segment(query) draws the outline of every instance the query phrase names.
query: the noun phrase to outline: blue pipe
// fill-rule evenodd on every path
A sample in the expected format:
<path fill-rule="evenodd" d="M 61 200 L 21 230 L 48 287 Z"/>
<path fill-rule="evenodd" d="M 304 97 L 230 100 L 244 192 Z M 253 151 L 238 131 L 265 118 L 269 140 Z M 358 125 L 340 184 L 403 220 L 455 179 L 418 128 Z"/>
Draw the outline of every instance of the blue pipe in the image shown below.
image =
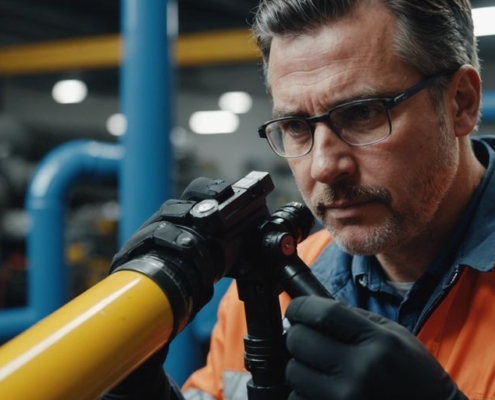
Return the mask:
<path fill-rule="evenodd" d="M 125 149 L 125 158 L 120 171 L 119 191 L 120 203 L 123 218 L 119 230 L 120 244 L 129 238 L 149 216 L 157 210 L 162 202 L 171 197 L 171 167 L 172 161 L 169 135 L 171 124 L 172 97 L 170 47 L 167 26 L 167 0 L 122 0 L 122 15 L 123 59 L 121 64 L 120 93 L 122 112 L 127 120 L 127 133 L 121 138 Z"/>
<path fill-rule="evenodd" d="M 482 94 L 482 120 L 485 121 L 491 122 L 495 121 L 495 91 L 484 91 Z"/>
<path fill-rule="evenodd" d="M 126 154 L 121 167 L 119 193 L 122 217 L 119 232 L 119 242 L 123 243 L 154 213 L 165 200 L 172 197 L 172 159 L 169 135 L 173 108 L 172 98 L 175 91 L 172 82 L 173 69 L 171 60 L 174 48 L 171 44 L 177 34 L 171 30 L 169 10 L 176 4 L 170 0 L 122 0 L 122 33 L 124 49 L 121 67 L 121 91 L 120 95 L 122 111 L 127 120 L 127 131 L 122 140 Z M 165 367 L 178 384 L 182 384 L 191 372 L 203 364 L 199 344 L 195 339 L 192 326 L 188 326 L 171 344 Z"/>
<path fill-rule="evenodd" d="M 116 176 L 122 155 L 121 145 L 99 143 L 94 141 L 82 141 L 78 140 L 66 143 L 52 150 L 39 164 L 30 183 L 26 196 L 26 210 L 31 224 L 27 239 L 27 257 L 29 261 L 27 272 L 27 306 L 0 311 L 0 342 L 8 340 L 57 309 L 69 300 L 67 271 L 65 259 L 64 223 L 66 196 L 68 190 L 79 177 L 85 177 L 89 179 Z"/>

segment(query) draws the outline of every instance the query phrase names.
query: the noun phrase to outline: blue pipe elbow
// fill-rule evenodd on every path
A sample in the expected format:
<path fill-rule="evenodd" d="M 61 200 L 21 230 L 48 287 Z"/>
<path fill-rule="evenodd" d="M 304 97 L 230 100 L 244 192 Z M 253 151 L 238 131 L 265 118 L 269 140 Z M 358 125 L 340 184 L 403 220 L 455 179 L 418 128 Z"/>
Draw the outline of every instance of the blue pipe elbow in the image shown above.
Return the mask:
<path fill-rule="evenodd" d="M 117 176 L 124 149 L 119 145 L 101 143 L 94 141 L 77 140 L 66 143 L 54 149 L 41 162 L 35 172 L 29 186 L 26 199 L 26 205 L 30 226 L 27 241 L 27 256 L 29 264 L 27 274 L 27 307 L 0 310 L 0 342 L 8 340 L 57 309 L 69 300 L 67 270 L 65 260 L 64 222 L 65 210 L 65 197 L 70 186 L 79 178 L 83 176 L 90 179 Z"/>

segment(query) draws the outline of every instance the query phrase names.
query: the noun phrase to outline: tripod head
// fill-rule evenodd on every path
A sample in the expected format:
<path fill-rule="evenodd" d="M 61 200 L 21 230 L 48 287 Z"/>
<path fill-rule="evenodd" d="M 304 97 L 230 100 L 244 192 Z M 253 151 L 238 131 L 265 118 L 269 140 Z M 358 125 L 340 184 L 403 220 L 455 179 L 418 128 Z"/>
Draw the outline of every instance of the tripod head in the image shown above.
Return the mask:
<path fill-rule="evenodd" d="M 283 290 L 275 283 L 276 273 L 269 268 L 256 268 L 266 264 L 272 253 L 285 257 L 296 253 L 296 244 L 308 236 L 313 226 L 313 218 L 308 209 L 299 203 L 290 203 L 271 215 L 266 204 L 266 196 L 275 188 L 269 173 L 253 171 L 230 186 L 219 179 L 198 178 L 188 186 L 179 200 L 167 200 L 160 208 L 116 254 L 112 263 L 111 272 L 130 270 L 140 272 L 152 278 L 162 289 L 170 301 L 174 317 L 174 334 L 178 333 L 212 297 L 214 283 L 224 276 L 237 278 L 252 276 L 254 268 L 263 279 L 274 283 L 269 286 L 279 293 Z"/>
<path fill-rule="evenodd" d="M 42 388 L 46 398 L 69 398 L 77 387 L 84 398 L 96 398 L 119 382 L 147 359 L 168 344 L 185 326 L 211 297 L 214 283 L 224 276 L 234 277 L 246 311 L 247 333 L 245 340 L 245 365 L 253 377 L 247 385 L 249 398 L 273 400 L 286 399 L 289 393 L 284 374 L 288 357 L 278 295 L 284 289 L 292 297 L 302 294 L 316 294 L 325 292 L 297 256 L 296 244 L 308 235 L 312 225 L 312 214 L 299 203 L 290 203 L 271 215 L 266 205 L 266 197 L 274 188 L 268 173 L 252 172 L 231 186 L 222 181 L 203 178 L 193 181 L 180 200 L 168 200 L 125 244 L 114 258 L 109 276 L 4 346 L 0 355 L 1 384 L 3 392 L 12 394 L 17 398 L 31 398 L 33 386 L 38 391 Z M 56 366 L 64 377 L 54 385 L 45 385 L 48 365 Z M 39 384 L 25 385 L 26 378 Z"/>

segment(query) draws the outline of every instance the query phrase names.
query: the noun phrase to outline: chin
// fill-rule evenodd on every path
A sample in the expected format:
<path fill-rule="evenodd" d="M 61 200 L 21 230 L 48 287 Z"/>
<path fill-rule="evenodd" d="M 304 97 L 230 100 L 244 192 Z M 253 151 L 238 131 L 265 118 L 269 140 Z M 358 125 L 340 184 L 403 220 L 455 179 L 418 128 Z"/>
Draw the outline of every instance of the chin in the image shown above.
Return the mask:
<path fill-rule="evenodd" d="M 346 252 L 353 255 L 364 256 L 369 256 L 381 253 L 394 246 L 401 240 L 399 233 L 382 226 L 378 228 L 368 228 L 368 229 L 353 227 L 347 227 L 340 230 L 327 226 L 327 228 L 337 245 Z"/>
<path fill-rule="evenodd" d="M 334 238 L 335 243 L 344 251 L 349 254 L 357 256 L 370 256 L 375 255 L 382 252 L 382 248 L 377 246 L 371 246 L 367 243 L 346 241 L 341 240 L 338 238 Z"/>

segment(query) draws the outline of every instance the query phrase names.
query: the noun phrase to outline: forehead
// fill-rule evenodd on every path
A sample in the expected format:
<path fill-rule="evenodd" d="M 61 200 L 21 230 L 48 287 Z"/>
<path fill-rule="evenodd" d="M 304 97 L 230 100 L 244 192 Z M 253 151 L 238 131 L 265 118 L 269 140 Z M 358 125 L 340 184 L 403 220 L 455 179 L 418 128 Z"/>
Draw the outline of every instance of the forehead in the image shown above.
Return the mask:
<path fill-rule="evenodd" d="M 393 44 L 395 29 L 395 18 L 381 5 L 376 4 L 372 6 L 359 7 L 351 15 L 322 27 L 315 32 L 294 37 L 275 37 L 272 43 L 267 73 L 267 77 L 275 108 L 294 108 L 320 112 L 332 105 L 353 97 L 403 87 L 403 83 L 409 79 L 414 70 L 401 61 L 394 51 Z"/>

